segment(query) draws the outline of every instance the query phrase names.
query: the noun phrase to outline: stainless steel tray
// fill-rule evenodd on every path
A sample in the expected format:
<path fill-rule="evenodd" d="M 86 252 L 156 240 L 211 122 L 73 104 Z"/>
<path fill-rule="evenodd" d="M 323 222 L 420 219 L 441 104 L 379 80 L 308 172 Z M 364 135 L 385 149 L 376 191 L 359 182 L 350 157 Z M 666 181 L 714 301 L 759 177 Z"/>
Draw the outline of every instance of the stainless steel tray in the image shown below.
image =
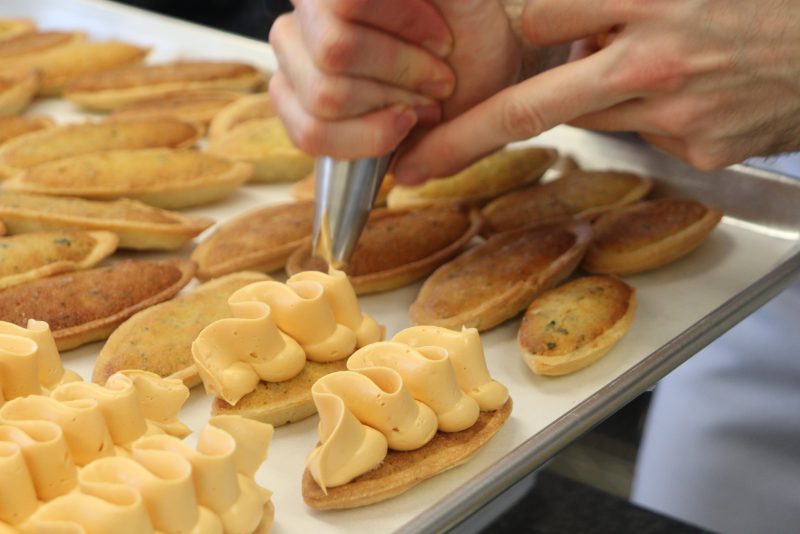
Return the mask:
<path fill-rule="evenodd" d="M 274 532 L 435 531 L 453 526 L 542 463 L 576 437 L 605 418 L 780 291 L 800 269 L 800 184 L 787 177 L 737 166 L 721 172 L 700 173 L 627 137 L 604 136 L 560 126 L 529 143 L 552 146 L 571 154 L 585 167 L 626 169 L 658 177 L 657 194 L 686 195 L 716 205 L 727 213 L 721 225 L 698 251 L 667 268 L 626 279 L 638 289 L 639 310 L 631 331 L 602 361 L 573 375 L 555 379 L 534 376 L 522 361 L 515 343 L 516 319 L 483 335 L 488 363 L 494 376 L 509 387 L 516 407 L 506 427 L 468 463 L 425 482 L 396 499 L 357 510 L 323 513 L 311 511 L 301 502 L 300 483 L 304 457 L 316 442 L 316 417 L 277 430 L 266 465 L 258 472 L 258 481 L 273 491 L 277 512 Z M 28 16 L 37 19 L 42 27 L 84 29 L 97 38 L 118 38 L 155 46 L 150 61 L 189 57 L 245 59 L 271 71 L 275 64 L 270 48 L 266 44 L 99 0 L 6 0 L 0 3 L 0 15 Z M 247 185 L 226 200 L 188 213 L 207 215 L 222 221 L 251 207 L 289 199 L 287 185 Z M 418 285 L 364 298 L 363 306 L 386 325 L 390 334 L 409 325 L 406 312 L 418 289 Z M 210 400 L 196 387 L 181 416 L 194 429 L 200 428 L 208 417 Z M 66 365 L 88 378 L 101 344 L 97 343 L 63 354 Z M 41 101 L 31 111 L 51 114 L 63 121 L 85 118 L 80 111 L 63 101 Z"/>

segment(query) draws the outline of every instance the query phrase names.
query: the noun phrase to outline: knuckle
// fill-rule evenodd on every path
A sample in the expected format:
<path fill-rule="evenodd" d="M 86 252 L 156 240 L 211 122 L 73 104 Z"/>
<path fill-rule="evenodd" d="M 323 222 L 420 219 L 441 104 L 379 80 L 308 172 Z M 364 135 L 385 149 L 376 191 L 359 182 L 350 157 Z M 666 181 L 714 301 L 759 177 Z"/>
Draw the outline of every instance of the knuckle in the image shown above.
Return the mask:
<path fill-rule="evenodd" d="M 509 98 L 502 107 L 502 128 L 514 139 L 521 139 L 537 135 L 543 131 L 545 127 L 545 122 L 541 115 L 540 111 L 534 106 L 530 105 L 518 98 Z"/>
<path fill-rule="evenodd" d="M 721 168 L 735 161 L 729 154 L 726 146 L 712 142 L 696 142 L 689 144 L 687 158 L 690 164 L 699 170 L 707 171 Z"/>
<path fill-rule="evenodd" d="M 323 139 L 321 126 L 317 121 L 307 118 L 295 122 L 288 130 L 289 135 L 296 146 L 311 155 L 319 155 L 322 151 L 322 143 Z"/>
<path fill-rule="evenodd" d="M 356 51 L 356 44 L 345 29 L 336 24 L 331 24 L 320 35 L 316 41 L 312 52 L 314 60 L 318 67 L 326 72 L 335 73 L 343 71 L 351 62 Z"/>
<path fill-rule="evenodd" d="M 345 106 L 347 98 L 347 92 L 341 82 L 325 77 L 321 77 L 313 86 L 309 103 L 312 112 L 319 116 L 330 119 L 338 117 Z"/>
<path fill-rule="evenodd" d="M 651 48 L 633 45 L 622 63 L 624 67 L 619 70 L 619 74 L 612 83 L 620 90 L 627 92 L 659 93 L 680 91 L 687 83 L 690 75 L 690 71 L 685 58 L 676 53 L 653 53 Z"/>
<path fill-rule="evenodd" d="M 355 19 L 361 18 L 368 10 L 370 0 L 336 0 L 334 3 L 334 9 L 337 14 L 343 17 Z"/>

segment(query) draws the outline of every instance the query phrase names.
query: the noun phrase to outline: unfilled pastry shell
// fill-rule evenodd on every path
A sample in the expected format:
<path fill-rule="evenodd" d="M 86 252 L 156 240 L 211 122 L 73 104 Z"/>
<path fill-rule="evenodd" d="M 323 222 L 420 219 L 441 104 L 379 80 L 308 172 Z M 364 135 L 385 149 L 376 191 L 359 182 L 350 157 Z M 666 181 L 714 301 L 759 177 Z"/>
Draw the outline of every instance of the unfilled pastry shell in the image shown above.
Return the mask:
<path fill-rule="evenodd" d="M 205 130 L 212 119 L 223 108 L 241 97 L 241 93 L 230 91 L 201 91 L 186 90 L 172 92 L 149 99 L 134 102 L 119 108 L 111 114 L 110 119 L 153 119 L 169 117 L 202 125 Z"/>
<path fill-rule="evenodd" d="M 152 207 L 137 201 L 126 199 L 107 201 L 97 201 L 75 198 L 5 192 L 0 192 L 0 216 L 12 234 L 61 229 L 90 230 L 105 230 L 115 233 L 119 238 L 119 247 L 143 250 L 173 250 L 183 246 L 194 237 L 213 224 L 214 220 L 203 217 L 192 217 Z"/>
<path fill-rule="evenodd" d="M 169 149 L 143 149 L 139 150 L 114 150 L 71 157 L 41 164 L 19 173 L 5 182 L 4 186 L 7 191 L 62 196 L 77 196 L 85 198 L 102 200 L 126 197 L 139 200 L 150 205 L 167 209 L 182 208 L 208 203 L 228 195 L 251 177 L 252 167 L 245 163 L 232 161 L 196 151 Z"/>
<path fill-rule="evenodd" d="M 245 95 L 221 109 L 212 119 L 209 125 L 208 132 L 208 136 L 211 141 L 222 136 L 240 124 L 255 119 L 264 119 L 277 116 L 273 107 L 268 93 L 257 93 L 259 94 Z"/>
<path fill-rule="evenodd" d="M 17 137 L 30 133 L 52 127 L 55 123 L 51 118 L 43 116 L 10 116 L 6 117 L 0 117 L 0 148 L 5 143 Z"/>
<path fill-rule="evenodd" d="M 437 205 L 418 210 L 402 209 L 376 209 L 371 215 L 351 258 L 350 266 L 344 269 L 357 295 L 385 291 L 410 284 L 426 276 L 439 266 L 456 255 L 480 230 L 482 219 L 477 209 L 464 209 L 456 205 Z M 304 270 L 328 271 L 324 261 L 311 257 L 311 243 L 308 241 L 291 255 L 287 263 L 287 274 L 293 275 Z M 387 264 L 391 265 L 372 270 L 374 263 Z M 463 223 L 454 234 L 450 227 L 454 227 L 456 223 Z"/>
<path fill-rule="evenodd" d="M 409 313 L 412 323 L 420 325 L 434 325 L 454 329 L 474 327 L 481 331 L 489 329 L 514 316 L 527 307 L 536 295 L 558 283 L 574 271 L 584 254 L 592 235 L 591 225 L 585 221 L 578 220 L 569 223 L 522 229 L 495 235 L 484 243 L 473 248 L 436 270 L 424 283 Z"/>
<path fill-rule="evenodd" d="M 721 220 L 722 212 L 714 208 L 690 199 L 664 198 L 618 209 L 602 216 L 595 224 L 595 236 L 582 263 L 582 268 L 589 272 L 622 275 L 629 275 L 662 267 L 684 256 L 699 247 Z"/>
<path fill-rule="evenodd" d="M 635 315 L 636 305 L 635 290 L 616 278 L 601 275 L 578 278 L 559 287 L 546 291 L 535 299 L 528 308 L 521 323 L 517 338 L 524 360 L 534 373 L 541 375 L 556 376 L 572 373 L 589 365 L 600 359 L 621 339 L 631 326 Z"/>
<path fill-rule="evenodd" d="M 25 110 L 33 99 L 39 87 L 40 76 L 36 70 L 25 70 L 18 72 L 3 72 L 0 68 L 0 117 L 14 115 Z"/>

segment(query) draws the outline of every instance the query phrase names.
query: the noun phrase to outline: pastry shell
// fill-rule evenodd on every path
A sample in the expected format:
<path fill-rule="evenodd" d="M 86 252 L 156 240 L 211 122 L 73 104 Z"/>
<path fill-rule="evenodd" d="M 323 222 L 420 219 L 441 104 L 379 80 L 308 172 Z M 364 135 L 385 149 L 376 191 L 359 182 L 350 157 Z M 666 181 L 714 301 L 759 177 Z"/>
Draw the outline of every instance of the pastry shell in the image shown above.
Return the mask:
<path fill-rule="evenodd" d="M 187 90 L 171 92 L 154 98 L 134 102 L 119 108 L 111 114 L 110 119 L 153 119 L 169 117 L 202 125 L 205 130 L 212 119 L 220 110 L 241 97 L 241 93 L 230 91 L 198 91 Z"/>
<path fill-rule="evenodd" d="M 496 235 L 436 270 L 423 285 L 415 301 L 410 308 L 410 318 L 414 324 L 434 325 L 454 329 L 474 327 L 481 331 L 489 329 L 514 316 L 527 307 L 536 295 L 554 286 L 572 273 L 579 263 L 591 239 L 592 231 L 590 223 L 580 220 L 568 223 L 521 229 Z"/>
<path fill-rule="evenodd" d="M 59 350 L 64 351 L 94 341 L 107 338 L 115 328 L 134 313 L 172 297 L 192 279 L 195 271 L 195 263 L 185 260 L 139 261 L 126 259 L 111 266 L 63 274 L 18 285 L 0 292 L 0 319 L 23 326 L 31 318 L 48 322 Z"/>
<path fill-rule="evenodd" d="M 208 132 L 209 139 L 213 140 L 227 133 L 239 124 L 255 119 L 264 119 L 277 116 L 273 107 L 268 93 L 259 93 L 257 94 L 242 96 L 219 111 L 212 119 L 209 125 Z"/>
<path fill-rule="evenodd" d="M 618 209 L 602 216 L 595 224 L 595 236 L 582 263 L 582 268 L 588 272 L 627 275 L 655 269 L 675 261 L 699 247 L 721 220 L 722 212 L 714 208 L 693 200 L 677 198 L 663 198 Z"/>
<path fill-rule="evenodd" d="M 86 154 L 43 163 L 19 173 L 5 182 L 4 186 L 7 191 L 62 196 L 75 196 L 99 200 L 125 197 L 139 200 L 153 206 L 170 209 L 187 207 L 208 203 L 228 195 L 240 185 L 249 179 L 253 169 L 247 164 L 228 160 L 196 151 L 159 148 L 135 150 L 116 150 Z"/>
<path fill-rule="evenodd" d="M 485 236 L 526 226 L 568 219 L 574 216 L 590 218 L 616 207 L 637 202 L 647 194 L 652 187 L 652 180 L 631 173 L 612 171 L 595 171 L 573 170 L 567 172 L 557 180 L 513 191 L 494 200 L 484 207 L 483 214 L 487 222 L 484 231 Z"/>
<path fill-rule="evenodd" d="M 38 94 L 48 96 L 59 95 L 68 83 L 80 77 L 141 62 L 148 53 L 148 49 L 118 41 L 96 42 L 86 42 L 79 33 L 66 43 L 36 51 L 17 55 L 7 58 L 0 58 L 0 68 L 23 67 L 38 70 L 42 76 Z"/>
<path fill-rule="evenodd" d="M 378 209 L 372 212 L 349 263 L 345 270 L 356 293 L 361 294 L 385 291 L 410 284 L 432 272 L 436 268 L 456 255 L 479 231 L 482 221 L 478 210 L 450 204 L 430 206 L 419 210 L 403 209 Z M 287 274 L 292 275 L 305 270 L 327 271 L 327 265 L 321 260 L 311 256 L 311 243 L 307 242 L 291 255 L 287 264 Z"/>
<path fill-rule="evenodd" d="M 344 509 L 360 507 L 386 500 L 407 491 L 424 480 L 465 463 L 500 430 L 510 415 L 513 401 L 509 399 L 499 410 L 482 412 L 473 426 L 460 432 L 437 432 L 431 441 L 421 448 L 410 451 L 389 450 L 386 457 L 380 466 L 341 486 L 328 488 L 325 493 L 315 481 L 308 470 L 303 471 L 302 492 L 305 503 L 314 509 Z"/>
<path fill-rule="evenodd" d="M 0 148 L 0 177 L 10 177 L 20 171 L 40 164 L 59 159 L 108 150 L 152 148 L 160 147 L 175 148 L 188 148 L 195 144 L 202 134 L 201 129 L 195 124 L 185 122 L 172 118 L 161 118 L 111 122 L 90 122 L 64 125 L 29 134 L 10 141 Z"/>
<path fill-rule="evenodd" d="M 246 271 L 231 274 L 205 283 L 187 294 L 142 310 L 125 321 L 112 333 L 102 349 L 95 363 L 92 380 L 102 384 L 115 372 L 127 369 L 138 369 L 153 372 L 160 376 L 181 379 L 188 388 L 200 384 L 200 378 L 192 359 L 191 345 L 201 330 L 216 320 L 231 316 L 227 301 L 231 294 L 250 283 L 269 280 L 269 276 L 259 273 Z"/>
<path fill-rule="evenodd" d="M 490 199 L 516 188 L 538 181 L 544 173 L 557 159 L 558 155 L 555 150 L 536 147 L 529 147 L 520 149 L 503 149 L 483 158 L 455 175 L 449 177 L 432 179 L 419 186 L 396 186 L 388 193 L 387 202 L 388 207 L 417 207 L 439 203 L 459 202 L 479 205 Z"/>
<path fill-rule="evenodd" d="M 299 201 L 314 200 L 316 183 L 315 173 L 312 172 L 306 177 L 291 186 L 290 193 L 294 199 Z M 386 204 L 386 198 L 389 192 L 395 185 L 395 181 L 392 174 L 386 174 L 382 182 L 375 199 L 374 206 L 382 206 Z"/>
<path fill-rule="evenodd" d="M 18 18 L 0 17 L 0 42 L 8 40 L 35 32 L 37 27 L 35 21 L 24 18 Z"/>
<path fill-rule="evenodd" d="M 0 147 L 5 143 L 17 137 L 33 132 L 52 127 L 54 125 L 54 121 L 48 117 L 42 116 L 9 116 L 7 117 L 0 117 Z"/>
<path fill-rule="evenodd" d="M 191 239 L 213 224 L 213 220 L 205 217 L 192 217 L 152 207 L 137 201 L 126 199 L 107 201 L 97 201 L 75 198 L 0 192 L 0 216 L 12 234 L 59 229 L 92 230 L 105 230 L 115 233 L 119 238 L 119 248 L 170 250 L 182 247 Z"/>
<path fill-rule="evenodd" d="M 269 182 L 298 181 L 314 169 L 314 158 L 296 147 L 289 138 L 281 121 L 278 117 L 263 119 L 253 119 L 239 124 L 226 133 L 210 140 L 206 148 L 208 153 L 252 164 L 254 169 L 252 181 Z"/>
<path fill-rule="evenodd" d="M 36 70 L 24 70 L 17 72 L 0 72 L 0 117 L 12 115 L 19 113 L 26 109 L 34 97 L 38 89 L 40 76 Z"/>
<path fill-rule="evenodd" d="M 535 299 L 528 308 L 521 323 L 517 338 L 524 360 L 534 373 L 541 375 L 555 376 L 568 374 L 588 366 L 601 358 L 623 337 L 633 323 L 636 307 L 635 290 L 620 280 L 605 274 L 578 278 L 556 288 L 546 291 Z"/>
<path fill-rule="evenodd" d="M 129 67 L 82 77 L 71 82 L 64 90 L 65 98 L 88 109 L 105 111 L 113 110 L 140 100 L 150 99 L 177 91 L 223 90 L 247 92 L 261 86 L 265 81 L 265 76 L 252 66 L 244 63 L 199 61 L 181 61 L 154 65 L 145 65 Z"/>
<path fill-rule="evenodd" d="M 198 245 L 192 254 L 192 259 L 198 263 L 198 278 L 204 280 L 244 269 L 266 272 L 271 272 L 283 267 L 291 253 L 310 237 L 312 231 L 314 212 L 313 203 L 309 202 L 270 205 L 258 208 L 226 222 L 213 234 Z"/>
<path fill-rule="evenodd" d="M 25 282 L 65 272 L 90 268 L 111 254 L 116 250 L 118 239 L 115 234 L 108 232 L 82 232 L 56 231 L 50 232 L 32 233 L 0 238 L 0 290 Z"/>

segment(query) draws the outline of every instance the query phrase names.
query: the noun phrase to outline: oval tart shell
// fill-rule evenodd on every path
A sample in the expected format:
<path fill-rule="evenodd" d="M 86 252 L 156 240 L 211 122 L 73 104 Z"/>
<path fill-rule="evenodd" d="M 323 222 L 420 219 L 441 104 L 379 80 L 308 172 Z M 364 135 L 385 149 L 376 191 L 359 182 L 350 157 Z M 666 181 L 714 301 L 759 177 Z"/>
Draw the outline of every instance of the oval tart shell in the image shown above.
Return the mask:
<path fill-rule="evenodd" d="M 663 198 L 615 210 L 602 216 L 595 224 L 595 236 L 582 263 L 582 268 L 588 272 L 627 275 L 659 268 L 684 256 L 699 247 L 721 220 L 722 214 L 719 210 L 690 199 L 672 198 Z"/>
<path fill-rule="evenodd" d="M 566 173 L 560 178 L 544 184 L 539 184 L 513 191 L 494 200 L 483 208 L 483 214 L 487 222 L 483 235 L 512 230 L 518 228 L 568 219 L 574 216 L 590 218 L 616 207 L 637 202 L 647 194 L 652 187 L 652 180 L 630 173 L 610 171 L 585 171 L 576 169 Z"/>
<path fill-rule="evenodd" d="M 229 104 L 241 97 L 241 93 L 229 91 L 193 91 L 189 90 L 171 92 L 157 97 L 139 101 L 118 108 L 110 117 L 115 120 L 142 119 L 156 119 L 170 117 L 189 122 L 201 124 L 206 128 L 215 115 Z"/>
<path fill-rule="evenodd" d="M 197 246 L 192 255 L 192 259 L 198 263 L 198 277 L 203 280 L 242 270 L 251 270 L 269 272 L 282 268 L 290 254 L 309 238 L 313 228 L 314 208 L 312 202 L 300 202 L 266 206 L 246 213 L 225 223 L 213 234 Z"/>
<path fill-rule="evenodd" d="M 113 110 L 140 100 L 150 99 L 177 91 L 195 90 L 194 91 L 222 90 L 247 92 L 261 86 L 265 81 L 264 75 L 251 65 L 234 62 L 185 61 L 155 65 L 141 65 L 109 71 L 76 79 L 65 88 L 64 97 L 79 105 L 96 110 Z"/>
<path fill-rule="evenodd" d="M 620 280 L 605 274 L 578 278 L 561 286 L 547 291 L 535 298 L 527 310 L 521 323 L 517 338 L 525 362 L 535 374 L 553 376 L 569 374 L 590 365 L 606 354 L 626 333 L 633 321 L 636 308 L 635 290 Z"/>
<path fill-rule="evenodd" d="M 54 124 L 53 120 L 48 117 L 42 116 L 10 116 L 0 118 L 0 146 L 13 139 L 20 136 L 52 127 Z"/>
<path fill-rule="evenodd" d="M 479 205 L 508 191 L 538 181 L 545 172 L 558 159 L 556 150 L 534 147 L 520 149 L 504 149 L 482 159 L 453 176 L 429 180 L 418 186 L 395 186 L 390 192 L 387 198 L 387 205 L 391 208 L 398 207 L 416 207 L 440 203 L 449 203 L 456 202 Z"/>
<path fill-rule="evenodd" d="M 114 150 L 71 157 L 41 164 L 19 173 L 4 183 L 5 190 L 27 193 L 63 196 L 76 196 L 93 199 L 133 198 L 154 206 L 164 208 L 181 208 L 208 203 L 225 196 L 250 178 L 252 171 L 251 165 L 232 161 L 196 151 L 168 149 L 144 149 L 140 150 Z"/>
<path fill-rule="evenodd" d="M 195 144 L 202 132 L 197 125 L 170 118 L 112 122 L 87 123 L 64 125 L 29 134 L 11 141 L 0 147 L 0 176 L 8 177 L 22 170 L 57 159 L 108 150 L 154 148 L 160 147 L 173 148 L 187 148 Z"/>
<path fill-rule="evenodd" d="M 213 140 L 225 134 L 238 125 L 253 119 L 264 119 L 277 116 L 268 93 L 258 93 L 260 94 L 245 95 L 226 106 L 217 113 L 212 119 L 209 125 L 208 132 L 209 139 Z"/>
<path fill-rule="evenodd" d="M 21 112 L 25 110 L 31 102 L 38 90 L 40 77 L 37 71 L 31 70 L 26 70 L 16 73 L 0 72 L 0 117 L 13 115 Z"/>
<path fill-rule="evenodd" d="M 95 364 L 92 380 L 104 385 L 108 377 L 120 370 L 135 369 L 150 371 L 164 377 L 180 378 L 189 387 L 199 384 L 200 379 L 192 359 L 191 345 L 202 329 L 216 320 L 232 316 L 226 300 L 237 290 L 251 283 L 268 280 L 268 275 L 252 272 L 238 272 L 206 283 L 187 294 L 142 310 L 125 321 L 111 335 L 103 347 Z"/>
<path fill-rule="evenodd" d="M 292 185 L 290 193 L 294 199 L 299 201 L 314 200 L 315 196 L 316 180 L 314 172 Z M 389 192 L 395 185 L 395 181 L 392 174 L 386 174 L 378 191 L 374 204 L 377 207 L 384 206 Z"/>
<path fill-rule="evenodd" d="M 118 242 L 117 236 L 109 232 L 82 232 L 57 231 L 51 232 L 32 233 L 0 238 L 0 290 L 25 282 L 65 272 L 90 268 L 114 252 Z"/>
<path fill-rule="evenodd" d="M 0 42 L 7 41 L 23 35 L 34 33 L 37 27 L 35 21 L 24 18 L 18 18 L 0 17 Z"/>
<path fill-rule="evenodd" d="M 436 270 L 423 285 L 415 301 L 410 308 L 410 317 L 413 323 L 421 325 L 435 325 L 453 329 L 464 327 L 474 327 L 481 331 L 489 329 L 514 316 L 526 307 L 537 294 L 552 287 L 572 273 L 579 263 L 589 243 L 592 233 L 591 226 L 587 221 L 578 220 L 570 223 L 523 229 L 496 235 Z"/>
<path fill-rule="evenodd" d="M 362 294 L 384 291 L 407 285 L 429 274 L 437 267 L 456 255 L 478 232 L 482 222 L 479 212 L 474 209 L 470 210 L 457 205 L 437 205 L 418 210 L 402 209 L 378 209 L 372 212 L 349 263 L 345 270 L 356 292 Z M 289 275 L 306 270 L 328 271 L 325 262 L 311 255 L 311 243 L 307 242 L 293 253 L 287 264 L 287 271 Z"/>
<path fill-rule="evenodd" d="M 182 247 L 191 239 L 213 224 L 213 220 L 205 217 L 190 217 L 177 213 L 152 207 L 137 201 L 126 199 L 107 201 L 97 201 L 75 198 L 0 192 L 0 219 L 5 221 L 10 233 L 15 234 L 39 231 L 64 229 L 87 230 L 105 230 L 115 233 L 119 238 L 119 248 L 154 250 L 170 250 Z"/>
<path fill-rule="evenodd" d="M 172 297 L 193 278 L 195 270 L 195 263 L 187 260 L 140 261 L 125 260 L 111 266 L 64 274 L 15 286 L 0 292 L 0 319 L 23 326 L 31 319 L 44 321 L 49 324 L 59 350 L 67 350 L 93 341 L 107 338 L 115 328 L 134 313 Z"/>

